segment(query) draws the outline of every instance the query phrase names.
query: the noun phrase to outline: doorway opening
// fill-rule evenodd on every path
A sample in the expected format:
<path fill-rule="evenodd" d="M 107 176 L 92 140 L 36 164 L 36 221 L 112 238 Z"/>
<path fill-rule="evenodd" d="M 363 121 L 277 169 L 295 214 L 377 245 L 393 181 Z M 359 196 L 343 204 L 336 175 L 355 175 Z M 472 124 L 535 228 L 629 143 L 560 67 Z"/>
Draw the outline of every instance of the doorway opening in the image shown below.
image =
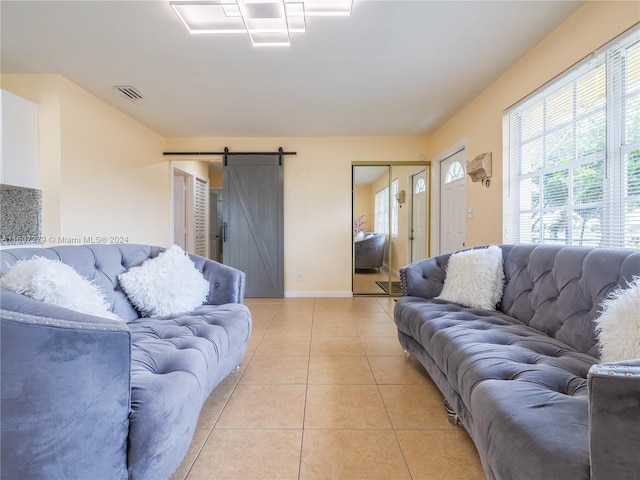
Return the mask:
<path fill-rule="evenodd" d="M 209 185 L 209 179 L 180 169 L 174 166 L 172 170 L 172 213 L 171 217 L 172 225 L 172 243 L 178 245 L 185 251 L 205 257 L 209 257 L 209 238 L 208 225 L 209 203 L 208 193 Z"/>

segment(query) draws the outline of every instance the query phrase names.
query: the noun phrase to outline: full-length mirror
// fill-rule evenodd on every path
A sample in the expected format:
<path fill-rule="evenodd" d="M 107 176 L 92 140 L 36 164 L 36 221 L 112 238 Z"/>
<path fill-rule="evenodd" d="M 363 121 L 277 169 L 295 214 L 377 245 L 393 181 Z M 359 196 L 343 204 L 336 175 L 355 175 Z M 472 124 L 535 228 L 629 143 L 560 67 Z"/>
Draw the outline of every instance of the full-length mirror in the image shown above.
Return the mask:
<path fill-rule="evenodd" d="M 429 187 L 429 165 L 424 163 L 394 162 L 381 164 L 357 162 L 353 166 L 353 211 L 353 295 L 401 295 L 399 271 L 402 266 L 429 256 Z"/>

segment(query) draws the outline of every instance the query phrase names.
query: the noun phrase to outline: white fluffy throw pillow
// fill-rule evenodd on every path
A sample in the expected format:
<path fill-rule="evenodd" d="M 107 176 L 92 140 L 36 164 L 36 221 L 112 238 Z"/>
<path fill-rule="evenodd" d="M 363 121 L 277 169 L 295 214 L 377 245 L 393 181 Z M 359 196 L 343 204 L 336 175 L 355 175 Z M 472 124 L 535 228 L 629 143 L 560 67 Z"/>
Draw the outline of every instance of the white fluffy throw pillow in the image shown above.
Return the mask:
<path fill-rule="evenodd" d="M 0 285 L 6 288 L 40 301 L 60 306 L 90 315 L 114 319 L 120 318 L 109 310 L 108 305 L 102 292 L 91 282 L 79 274 L 73 267 L 59 261 L 37 256 L 31 259 L 17 262 L 0 280 Z"/>
<path fill-rule="evenodd" d="M 494 309 L 502 297 L 504 285 L 504 272 L 502 262 L 502 250 L 496 244 L 486 248 L 469 250 L 453 254 L 449 258 L 443 290 L 437 298 L 461 304 L 470 308 Z"/>
<path fill-rule="evenodd" d="M 633 281 L 625 288 L 618 289 L 610 294 L 602 303 L 602 314 L 596 320 L 596 330 L 599 339 L 602 362 L 610 362 L 628 359 L 640 358 L 640 277 L 634 277 Z"/>
<path fill-rule="evenodd" d="M 163 316 L 183 312 L 191 311 L 205 302 L 209 291 L 209 283 L 203 276 L 186 253 L 178 245 L 173 245 L 154 258 L 146 261 L 140 266 L 134 267 L 119 276 L 120 284 L 131 302 L 144 316 Z"/>

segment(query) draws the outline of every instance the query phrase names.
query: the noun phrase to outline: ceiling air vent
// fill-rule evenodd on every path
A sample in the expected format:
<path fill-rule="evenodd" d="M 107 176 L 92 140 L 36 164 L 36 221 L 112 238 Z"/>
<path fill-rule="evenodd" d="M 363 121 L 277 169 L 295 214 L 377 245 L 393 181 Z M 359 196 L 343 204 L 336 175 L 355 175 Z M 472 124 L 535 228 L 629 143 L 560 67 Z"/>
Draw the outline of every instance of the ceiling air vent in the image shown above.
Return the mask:
<path fill-rule="evenodd" d="M 128 99 L 132 101 L 137 104 L 143 99 L 142 94 L 135 88 L 131 86 L 114 86 L 113 88 L 117 90 L 123 97 Z"/>

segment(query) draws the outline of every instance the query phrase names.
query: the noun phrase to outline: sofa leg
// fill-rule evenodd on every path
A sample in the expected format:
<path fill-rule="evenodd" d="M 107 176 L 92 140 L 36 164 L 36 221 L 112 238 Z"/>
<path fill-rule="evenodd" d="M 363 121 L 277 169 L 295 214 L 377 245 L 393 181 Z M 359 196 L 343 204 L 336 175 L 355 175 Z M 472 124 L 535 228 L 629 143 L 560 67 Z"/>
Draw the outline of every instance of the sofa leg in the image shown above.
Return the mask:
<path fill-rule="evenodd" d="M 409 359 L 413 357 L 412 353 L 406 349 L 404 349 L 404 355 L 406 359 Z"/>
<path fill-rule="evenodd" d="M 455 425 L 457 425 L 459 421 L 459 418 L 457 414 L 453 409 L 448 401 L 445 398 L 444 403 L 444 407 L 447 413 L 448 419 L 450 424 Z"/>
<path fill-rule="evenodd" d="M 233 370 L 232 373 L 234 374 L 238 374 L 240 371 L 241 365 L 237 365 Z"/>

